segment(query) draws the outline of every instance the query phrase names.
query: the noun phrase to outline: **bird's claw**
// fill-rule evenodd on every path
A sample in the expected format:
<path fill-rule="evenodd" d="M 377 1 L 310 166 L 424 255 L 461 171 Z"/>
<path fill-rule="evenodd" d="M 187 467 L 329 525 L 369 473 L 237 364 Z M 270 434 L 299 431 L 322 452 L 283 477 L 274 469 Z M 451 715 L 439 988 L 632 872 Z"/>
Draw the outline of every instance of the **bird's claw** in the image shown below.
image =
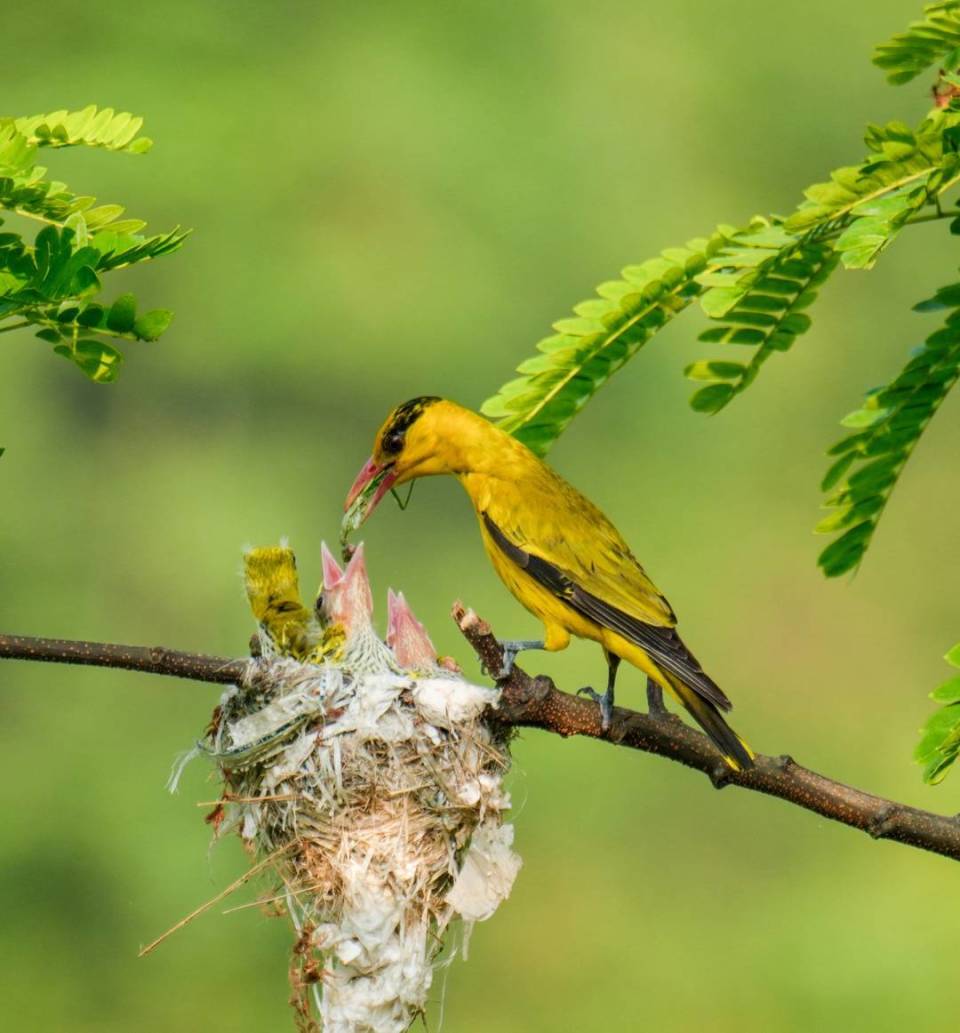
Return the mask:
<path fill-rule="evenodd" d="M 499 680 L 509 677 L 513 670 L 519 650 L 504 646 L 503 651 L 501 665 L 497 678 Z"/>
<path fill-rule="evenodd" d="M 481 672 L 484 676 L 492 678 L 496 681 L 501 681 L 509 677 L 512 672 L 515 665 L 516 656 L 519 650 L 512 650 L 504 647 L 499 671 L 491 671 L 488 667 L 486 663 L 482 662 L 480 666 Z"/>
<path fill-rule="evenodd" d="M 514 668 L 516 658 L 519 653 L 526 650 L 544 649 L 544 642 L 540 640 L 507 640 L 500 643 L 502 651 L 502 657 L 500 671 L 493 675 L 497 681 L 501 681 L 509 677 Z"/>
<path fill-rule="evenodd" d="M 601 713 L 601 731 L 605 733 L 608 731 L 611 725 L 612 717 L 613 701 L 610 693 L 601 694 L 597 692 L 590 686 L 586 686 L 578 689 L 576 695 L 581 696 L 586 696 L 599 706 Z"/>

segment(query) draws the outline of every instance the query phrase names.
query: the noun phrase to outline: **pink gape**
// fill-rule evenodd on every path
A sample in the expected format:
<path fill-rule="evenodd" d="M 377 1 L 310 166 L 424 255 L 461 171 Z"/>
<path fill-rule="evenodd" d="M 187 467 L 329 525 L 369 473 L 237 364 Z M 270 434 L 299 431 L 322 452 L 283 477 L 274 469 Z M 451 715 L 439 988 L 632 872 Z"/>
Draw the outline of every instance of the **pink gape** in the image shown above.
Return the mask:
<path fill-rule="evenodd" d="M 410 671 L 428 671 L 439 668 L 460 675 L 461 669 L 451 657 L 440 658 L 426 630 L 413 613 L 402 592 L 394 593 L 392 589 L 388 589 L 388 626 L 386 642 L 400 666 Z"/>
<path fill-rule="evenodd" d="M 356 550 L 345 569 L 341 568 L 324 542 L 321 547 L 323 582 L 322 611 L 328 622 L 341 624 L 348 638 L 372 626 L 373 602 L 364 557 L 364 549 L 362 543 Z"/>
<path fill-rule="evenodd" d="M 363 545 L 358 546 L 345 569 L 340 566 L 324 542 L 321 547 L 323 577 L 322 612 L 327 623 L 340 625 L 345 632 L 347 663 L 370 669 L 388 669 L 393 665 L 389 654 L 373 629 L 373 601 L 365 563 Z M 440 659 L 423 625 L 417 620 L 402 594 L 388 590 L 388 625 L 386 645 L 399 667 L 405 670 L 427 672 L 440 669 L 459 674 L 461 669 L 450 657 Z"/>
<path fill-rule="evenodd" d="M 386 643 L 393 653 L 398 663 L 406 670 L 428 670 L 437 666 L 437 653 L 423 625 L 418 621 L 405 599 L 402 592 L 394 593 L 392 589 L 388 589 L 388 627 L 386 637 Z"/>

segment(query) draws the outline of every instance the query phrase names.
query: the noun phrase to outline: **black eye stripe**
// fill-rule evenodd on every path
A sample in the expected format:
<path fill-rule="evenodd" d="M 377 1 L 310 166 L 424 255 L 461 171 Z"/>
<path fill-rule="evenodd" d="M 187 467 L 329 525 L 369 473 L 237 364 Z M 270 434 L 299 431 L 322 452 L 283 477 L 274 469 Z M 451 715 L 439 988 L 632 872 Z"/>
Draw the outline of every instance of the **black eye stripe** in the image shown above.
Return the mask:
<path fill-rule="evenodd" d="M 411 400 L 397 407 L 382 435 L 382 449 L 389 454 L 401 452 L 403 447 L 405 434 L 409 428 L 422 414 L 427 407 L 441 400 L 437 397 L 429 396 L 423 396 Z"/>

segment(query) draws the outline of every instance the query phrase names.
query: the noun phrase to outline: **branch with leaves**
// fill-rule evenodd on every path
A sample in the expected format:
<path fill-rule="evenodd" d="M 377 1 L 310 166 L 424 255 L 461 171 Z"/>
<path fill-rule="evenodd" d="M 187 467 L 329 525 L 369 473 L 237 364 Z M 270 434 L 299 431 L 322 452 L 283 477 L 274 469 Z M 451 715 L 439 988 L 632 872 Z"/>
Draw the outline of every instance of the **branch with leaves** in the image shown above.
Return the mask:
<path fill-rule="evenodd" d="M 99 300 L 106 274 L 171 253 L 180 248 L 188 235 L 178 227 L 164 233 L 144 236 L 145 221 L 125 216 L 124 206 L 114 203 L 97 205 L 94 196 L 74 193 L 65 183 L 49 178 L 45 167 L 38 164 L 43 151 L 72 147 L 86 147 L 131 154 L 146 154 L 153 142 L 140 134 L 143 119 L 134 115 L 90 106 L 78 112 L 61 111 L 23 118 L 0 117 L 0 210 L 42 225 L 33 240 L 9 229 L 0 234 L 0 333 L 29 328 L 95 382 L 110 382 L 117 377 L 124 356 L 112 341 L 156 341 L 168 327 L 173 314 L 165 309 L 140 311 L 134 294 L 124 293 L 108 304 Z"/>
<path fill-rule="evenodd" d="M 619 279 L 600 284 L 596 297 L 575 306 L 574 317 L 560 320 L 517 369 L 518 374 L 483 404 L 482 412 L 543 456 L 576 414 L 662 327 L 696 303 L 711 325 L 698 336 L 701 341 L 725 347 L 725 353 L 688 364 L 685 375 L 701 385 L 689 400 L 695 412 L 717 414 L 755 382 L 764 364 L 776 354 L 787 352 L 811 326 L 809 311 L 823 286 L 838 269 L 869 270 L 907 227 L 947 220 L 950 234 L 960 235 L 960 214 L 945 207 L 947 194 L 960 180 L 960 0 L 926 5 L 924 18 L 876 49 L 873 60 L 894 84 L 906 83 L 933 66 L 941 68 L 932 91 L 934 106 L 914 130 L 900 121 L 866 127 L 866 156 L 858 163 L 838 168 L 803 192 L 804 199 L 790 215 L 758 215 L 741 227 L 722 225 L 712 234 L 623 270 Z M 868 391 L 865 403 L 841 422 L 853 431 L 830 449 L 832 461 L 822 483 L 828 513 L 815 531 L 837 536 L 820 554 L 818 564 L 828 578 L 854 571 L 863 559 L 894 488 L 924 430 L 960 375 L 960 284 L 950 284 L 916 307 L 917 311 L 947 310 L 944 324 L 913 351 L 902 371 L 886 384 Z M 959 752 L 948 750 L 935 766 L 938 781 Z M 950 729 L 960 745 L 960 707 Z M 948 722 L 944 711 L 930 719 L 941 728 Z M 920 761 L 928 766 L 932 759 L 921 749 Z"/>
<path fill-rule="evenodd" d="M 559 690 L 548 677 L 531 677 L 515 664 L 508 676 L 497 681 L 502 694 L 498 708 L 488 718 L 505 726 L 536 728 L 565 737 L 580 735 L 666 757 L 707 774 L 716 788 L 732 785 L 770 795 L 845 825 L 867 832 L 872 838 L 890 840 L 960 860 L 960 818 L 938 815 L 866 793 L 800 766 L 789 756 L 771 757 L 757 754 L 754 769 L 734 773 L 706 737 L 671 714 L 642 714 L 623 708 L 615 708 L 610 726 L 603 730 L 599 705 Z M 238 659 L 182 652 L 161 647 L 142 647 L 0 634 L 0 658 L 118 668 L 218 684 L 247 683 L 252 666 L 270 666 L 271 659 Z M 504 649 L 487 624 L 457 602 L 452 616 L 486 670 L 502 670 Z"/>

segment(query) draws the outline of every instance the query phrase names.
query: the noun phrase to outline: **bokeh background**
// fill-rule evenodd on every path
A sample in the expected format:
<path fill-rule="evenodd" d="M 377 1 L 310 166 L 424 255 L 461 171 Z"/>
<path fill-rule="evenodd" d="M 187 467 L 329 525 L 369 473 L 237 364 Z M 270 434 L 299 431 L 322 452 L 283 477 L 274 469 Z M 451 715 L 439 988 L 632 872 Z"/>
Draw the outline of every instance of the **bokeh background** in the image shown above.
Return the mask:
<path fill-rule="evenodd" d="M 870 47 L 919 13 L 912 0 L 809 0 L 802 11 L 769 2 L 644 4 L 619 0 L 485 4 L 110 2 L 87 4 L 21 5 L 4 20 L 4 110 L 13 115 L 95 102 L 143 113 L 157 146 L 147 158 L 57 152 L 49 164 L 72 185 L 124 203 L 159 231 L 179 222 L 197 230 L 182 253 L 123 275 L 145 304 L 175 308 L 175 325 L 160 343 L 131 346 L 120 383 L 94 386 L 30 335 L 8 335 L 0 347 L 0 628 L 21 633 L 103 639 L 240 655 L 252 630 L 238 576 L 241 546 L 291 537 L 308 590 L 319 578 L 319 540 L 336 538 L 342 497 L 388 407 L 413 394 L 438 393 L 478 406 L 557 319 L 625 264 L 757 211 L 790 209 L 804 185 L 861 155 L 864 122 L 923 115 L 927 82 L 893 90 L 869 63 Z M 611 514 L 680 613 L 682 632 L 737 703 L 736 726 L 752 742 L 878 792 L 942 811 L 960 810 L 960 779 L 927 789 L 910 757 L 932 688 L 947 672 L 939 657 L 960 635 L 956 606 L 959 398 L 949 400 L 912 459 L 859 576 L 827 583 L 814 566 L 822 455 L 863 390 L 889 377 L 934 324 L 908 307 L 957 275 L 955 251 L 942 226 L 909 231 L 873 272 L 837 275 L 814 312 L 814 328 L 721 417 L 691 413 L 682 366 L 705 353 L 692 312 L 649 345 L 570 427 L 551 460 Z M 877 1031 L 933 1027 L 956 1000 L 955 867 L 945 860 L 870 839 L 774 801 L 731 790 L 718 795 L 703 777 L 646 755 L 528 733 L 517 741 L 512 782 L 523 871 L 511 899 L 437 982 L 429 1029 L 537 1033 L 556 1030 Z M 0 887 L 3 1025 L 39 1032 L 287 1029 L 287 926 L 252 909 L 207 915 L 141 962 L 136 949 L 228 883 L 246 864 L 236 841 L 212 849 L 197 803 L 216 795 L 203 762 L 192 764 L 176 797 L 163 789 L 172 761 L 203 729 L 218 690 L 127 673 L 3 664 L 0 697 Z M 387 503 L 365 532 L 376 595 L 402 586 L 443 650 L 470 660 L 447 616 L 452 600 L 463 597 L 510 637 L 536 632 L 484 562 L 468 503 L 452 481 L 423 482 L 405 514 Z M 535 664 L 572 688 L 603 676 L 598 651 L 585 643 Z M 620 699 L 641 701 L 641 677 L 625 671 Z"/>

